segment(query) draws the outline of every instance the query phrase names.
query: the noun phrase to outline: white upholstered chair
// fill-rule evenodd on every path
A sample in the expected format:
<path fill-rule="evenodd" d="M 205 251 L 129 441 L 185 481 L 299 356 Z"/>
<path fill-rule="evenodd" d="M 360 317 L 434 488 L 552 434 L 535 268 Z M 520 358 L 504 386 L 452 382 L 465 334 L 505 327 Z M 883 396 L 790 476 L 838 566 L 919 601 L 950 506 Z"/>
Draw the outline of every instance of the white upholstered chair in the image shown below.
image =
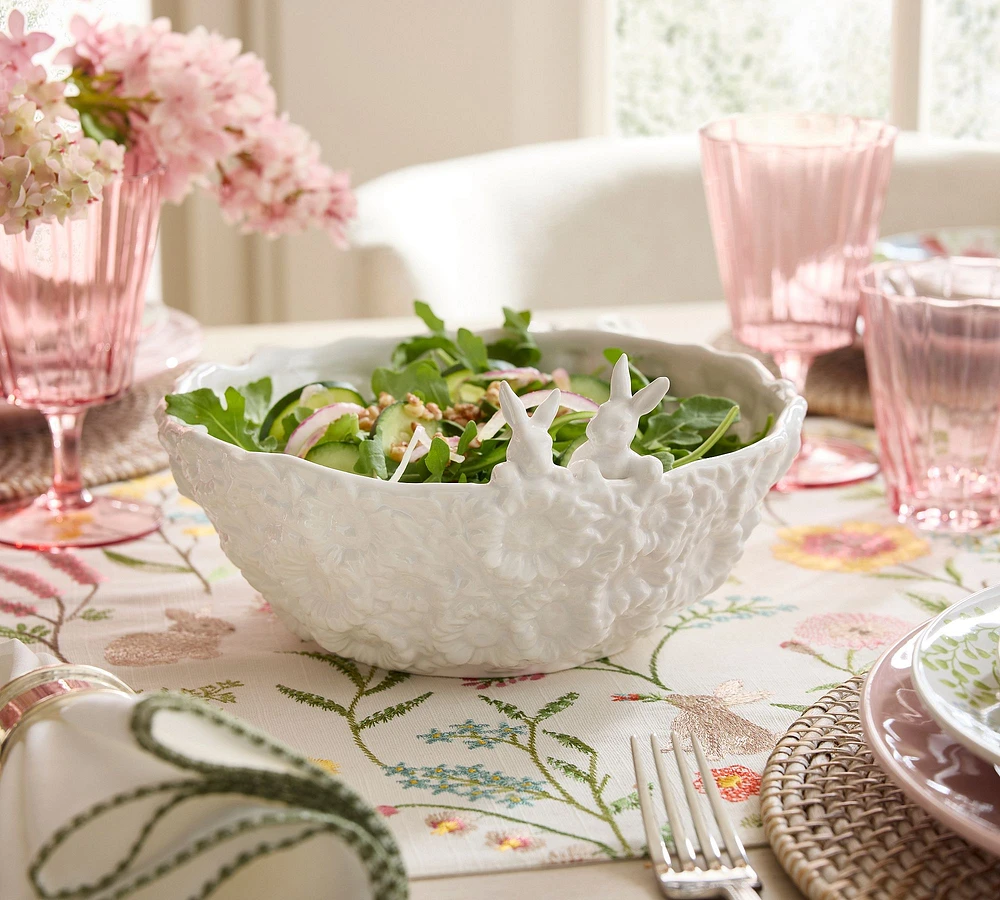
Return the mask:
<path fill-rule="evenodd" d="M 492 316 L 502 305 L 534 309 L 719 299 L 721 293 L 703 193 L 696 135 L 641 139 L 593 139 L 523 147 L 404 169 L 378 178 L 358 188 L 359 217 L 352 237 L 362 256 L 363 314 L 388 315 L 409 312 L 413 298 L 427 299 L 439 313 L 453 319 Z M 898 140 L 882 234 L 937 226 L 1000 225 L 1000 145 L 961 142 L 903 133 Z"/>

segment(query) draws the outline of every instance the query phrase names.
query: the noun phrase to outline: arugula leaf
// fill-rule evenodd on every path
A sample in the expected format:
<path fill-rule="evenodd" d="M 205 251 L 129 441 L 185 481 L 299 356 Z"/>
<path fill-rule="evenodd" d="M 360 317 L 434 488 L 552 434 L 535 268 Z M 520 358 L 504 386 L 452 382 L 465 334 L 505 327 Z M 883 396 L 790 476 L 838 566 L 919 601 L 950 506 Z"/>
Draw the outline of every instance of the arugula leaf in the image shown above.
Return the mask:
<path fill-rule="evenodd" d="M 463 455 L 466 453 L 472 440 L 476 438 L 478 434 L 478 429 L 475 422 L 470 421 L 466 426 L 460 438 L 457 449 L 458 454 Z"/>
<path fill-rule="evenodd" d="M 419 358 L 427 356 L 437 350 L 447 355 L 446 364 L 451 365 L 460 355 L 459 350 L 455 343 L 445 335 L 428 335 L 418 336 L 400 343 L 394 348 L 391 359 L 393 366 L 400 368 Z"/>
<path fill-rule="evenodd" d="M 358 444 L 359 458 L 354 470 L 358 474 L 386 480 L 388 475 L 385 455 L 380 441 L 372 440 L 363 440 Z"/>
<path fill-rule="evenodd" d="M 679 407 L 671 413 L 658 413 L 650 417 L 642 436 L 642 443 L 648 447 L 696 447 L 725 420 L 733 408 L 738 409 L 734 421 L 739 421 L 738 406 L 730 399 L 696 395 L 681 401 Z"/>
<path fill-rule="evenodd" d="M 272 383 L 270 377 L 265 376 L 257 381 L 248 384 L 240 390 L 245 399 L 245 414 L 247 418 L 258 423 L 262 423 L 269 410 L 272 392 Z"/>
<path fill-rule="evenodd" d="M 358 415 L 353 413 L 343 415 L 329 425 L 319 443 L 333 442 L 360 443 L 363 439 L 359 424 Z"/>
<path fill-rule="evenodd" d="M 445 322 L 434 314 L 430 306 L 426 302 L 419 300 L 414 300 L 414 313 L 425 323 L 432 334 L 440 334 L 444 332 Z"/>
<path fill-rule="evenodd" d="M 316 411 L 306 406 L 296 406 L 291 412 L 281 418 L 280 423 L 280 427 L 279 444 L 287 443 L 288 439 L 294 431 L 302 422 Z"/>
<path fill-rule="evenodd" d="M 531 319 L 530 311 L 517 312 L 504 306 L 504 326 L 507 336 L 487 346 L 488 356 L 494 359 L 506 361 L 518 367 L 533 366 L 541 360 L 541 352 L 528 330 Z"/>
<path fill-rule="evenodd" d="M 373 372 L 371 386 L 375 397 L 384 391 L 400 401 L 408 393 L 413 393 L 419 396 L 426 402 L 435 402 L 443 409 L 449 406 L 451 402 L 448 386 L 435 363 L 429 359 L 420 359 L 411 363 L 399 371 L 389 368 L 378 368 Z"/>
<path fill-rule="evenodd" d="M 225 402 L 210 388 L 202 388 L 188 393 L 167 395 L 165 399 L 168 413 L 191 425 L 204 425 L 211 436 L 250 451 L 274 450 L 278 444 L 271 436 L 263 441 L 259 440 L 260 419 L 249 417 L 248 409 L 259 416 L 262 404 L 266 412 L 266 403 L 270 396 L 270 379 L 263 379 L 241 389 L 228 387 L 224 396 Z"/>
<path fill-rule="evenodd" d="M 629 362 L 629 368 L 631 379 L 631 388 L 633 394 L 650 383 L 649 379 L 642 373 L 630 357 Z M 606 348 L 603 352 L 604 356 L 613 367 L 618 360 L 626 351 L 620 348 Z"/>
<path fill-rule="evenodd" d="M 425 457 L 425 463 L 428 470 L 431 474 L 431 480 L 436 481 L 440 481 L 442 475 L 450 460 L 450 449 L 448 444 L 440 438 L 434 437 L 428 452 Z"/>
<path fill-rule="evenodd" d="M 483 372 L 489 369 L 488 355 L 483 339 L 464 328 L 460 328 L 457 333 L 457 344 L 461 354 L 460 359 L 472 372 Z"/>

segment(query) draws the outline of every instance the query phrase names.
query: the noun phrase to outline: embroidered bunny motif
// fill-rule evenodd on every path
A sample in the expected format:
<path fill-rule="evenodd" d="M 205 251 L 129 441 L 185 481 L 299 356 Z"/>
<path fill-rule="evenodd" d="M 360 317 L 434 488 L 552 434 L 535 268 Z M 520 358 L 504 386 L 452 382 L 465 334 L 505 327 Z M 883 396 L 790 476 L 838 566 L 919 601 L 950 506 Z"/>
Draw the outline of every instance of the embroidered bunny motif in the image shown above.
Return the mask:
<path fill-rule="evenodd" d="M 554 467 L 552 456 L 552 437 L 548 431 L 560 407 L 561 392 L 555 388 L 530 417 L 521 400 L 505 380 L 500 387 L 500 406 L 505 420 L 511 428 L 512 436 L 508 446 L 506 463 L 496 466 L 495 470 L 513 466 L 523 477 L 543 476 Z"/>
<path fill-rule="evenodd" d="M 779 736 L 729 710 L 732 706 L 756 702 L 771 696 L 768 691 L 744 692 L 742 681 L 733 679 L 718 685 L 712 695 L 669 695 L 664 699 L 681 710 L 671 724 L 671 729 L 684 736 L 684 750 L 692 751 L 691 734 L 697 735 L 709 759 L 717 760 L 731 754 L 748 755 L 772 750 Z"/>
<path fill-rule="evenodd" d="M 222 637 L 235 631 L 235 626 L 224 620 L 177 609 L 166 609 L 165 616 L 174 622 L 166 632 L 139 632 L 122 635 L 109 643 L 105 650 L 105 659 L 113 665 L 128 666 L 147 666 L 176 663 L 183 659 L 211 659 L 222 655 L 219 647 Z"/>
<path fill-rule="evenodd" d="M 596 464 L 604 478 L 618 480 L 632 477 L 646 481 L 661 479 L 663 472 L 662 464 L 657 458 L 641 456 L 631 449 L 631 443 L 635 436 L 640 417 L 655 409 L 669 390 L 669 378 L 659 377 L 632 396 L 631 379 L 627 356 L 622 354 L 612 372 L 610 398 L 600 408 L 588 424 L 586 431 L 588 440 L 573 455 L 570 469 L 578 468 L 589 460 Z"/>

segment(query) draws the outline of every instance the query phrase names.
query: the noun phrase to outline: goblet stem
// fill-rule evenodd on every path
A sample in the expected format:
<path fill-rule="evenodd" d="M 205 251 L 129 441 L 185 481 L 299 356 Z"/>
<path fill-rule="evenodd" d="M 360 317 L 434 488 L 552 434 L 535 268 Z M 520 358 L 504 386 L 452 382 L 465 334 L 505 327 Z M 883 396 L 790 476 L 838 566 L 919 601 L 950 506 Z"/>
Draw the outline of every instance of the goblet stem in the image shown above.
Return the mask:
<path fill-rule="evenodd" d="M 795 350 L 777 351 L 772 354 L 779 368 L 782 378 L 792 382 L 795 387 L 797 393 L 804 396 L 808 372 L 814 359 L 814 355 Z"/>
<path fill-rule="evenodd" d="M 92 494 L 83 487 L 81 469 L 81 442 L 83 422 L 86 410 L 75 412 L 65 412 L 45 414 L 52 435 L 53 449 L 53 483 L 48 495 L 48 506 L 55 511 L 84 509 L 93 502 Z"/>

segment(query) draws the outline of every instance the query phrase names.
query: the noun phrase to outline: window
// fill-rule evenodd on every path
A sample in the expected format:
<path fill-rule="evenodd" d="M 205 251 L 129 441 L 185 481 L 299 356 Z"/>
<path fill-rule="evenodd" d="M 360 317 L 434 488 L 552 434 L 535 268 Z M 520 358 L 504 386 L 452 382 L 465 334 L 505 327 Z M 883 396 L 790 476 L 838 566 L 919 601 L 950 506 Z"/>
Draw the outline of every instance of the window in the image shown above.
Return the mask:
<path fill-rule="evenodd" d="M 614 126 L 621 135 L 641 135 L 693 130 L 709 119 L 731 113 L 789 109 L 843 112 L 892 119 L 905 93 L 914 97 L 919 108 L 912 116 L 922 130 L 962 138 L 1000 139 L 1000 9 L 995 0 L 695 0 L 614 0 L 612 98 Z M 924 39 L 892 61 L 893 36 L 922 33 Z"/>

